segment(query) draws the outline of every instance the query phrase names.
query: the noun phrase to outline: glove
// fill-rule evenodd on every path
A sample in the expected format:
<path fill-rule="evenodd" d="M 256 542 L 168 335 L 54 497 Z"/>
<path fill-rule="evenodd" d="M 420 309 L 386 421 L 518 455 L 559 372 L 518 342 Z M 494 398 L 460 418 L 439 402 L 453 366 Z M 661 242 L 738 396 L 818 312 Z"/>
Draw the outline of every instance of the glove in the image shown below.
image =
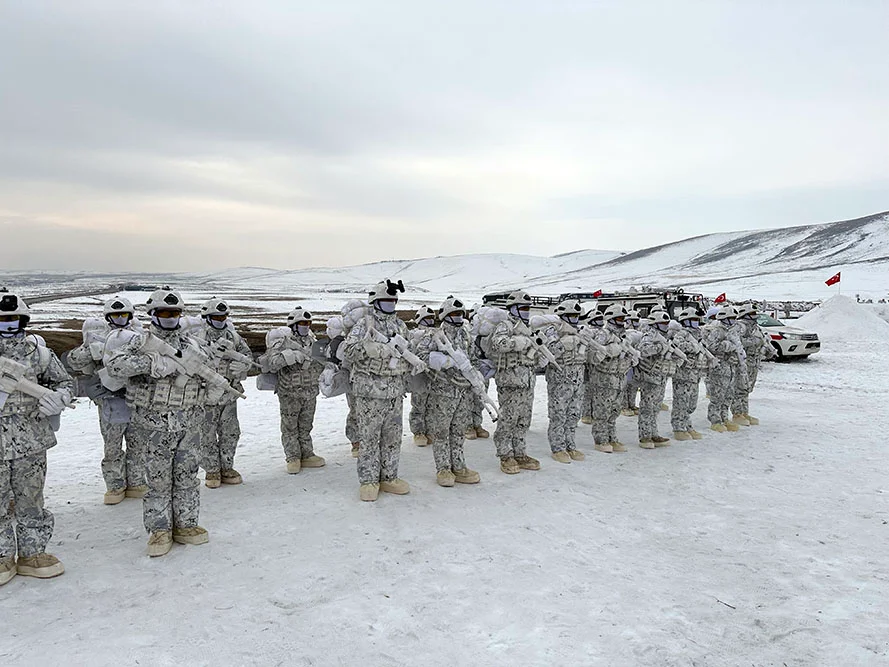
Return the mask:
<path fill-rule="evenodd" d="M 488 380 L 492 379 L 495 375 L 496 369 L 490 361 L 485 359 L 480 362 L 479 366 L 479 370 L 485 379 Z"/>
<path fill-rule="evenodd" d="M 440 371 L 454 367 L 454 362 L 449 356 L 440 352 L 436 351 L 430 353 L 428 366 L 435 371 Z"/>
<path fill-rule="evenodd" d="M 289 366 L 303 363 L 306 357 L 300 352 L 295 350 L 285 349 L 281 353 L 286 365 Z"/>
<path fill-rule="evenodd" d="M 161 378 L 166 377 L 175 373 L 179 370 L 179 365 L 170 358 L 158 355 L 152 355 L 151 376 L 155 378 Z"/>
<path fill-rule="evenodd" d="M 513 339 L 513 347 L 515 352 L 520 352 L 532 346 L 530 339 L 523 336 L 515 336 Z"/>
<path fill-rule="evenodd" d="M 234 360 L 229 363 L 229 370 L 232 375 L 237 376 L 243 375 L 247 374 L 251 366 L 245 362 Z"/>
<path fill-rule="evenodd" d="M 605 346 L 606 355 L 613 358 L 620 356 L 623 351 L 622 347 L 619 343 L 613 342 Z"/>
<path fill-rule="evenodd" d="M 41 397 L 38 401 L 38 408 L 41 414 L 47 417 L 60 414 L 66 406 L 65 397 L 59 392 L 55 391 Z"/>
<path fill-rule="evenodd" d="M 88 347 L 91 358 L 95 361 L 99 361 L 103 359 L 104 351 L 105 346 L 103 342 L 97 341 L 90 343 Z"/>

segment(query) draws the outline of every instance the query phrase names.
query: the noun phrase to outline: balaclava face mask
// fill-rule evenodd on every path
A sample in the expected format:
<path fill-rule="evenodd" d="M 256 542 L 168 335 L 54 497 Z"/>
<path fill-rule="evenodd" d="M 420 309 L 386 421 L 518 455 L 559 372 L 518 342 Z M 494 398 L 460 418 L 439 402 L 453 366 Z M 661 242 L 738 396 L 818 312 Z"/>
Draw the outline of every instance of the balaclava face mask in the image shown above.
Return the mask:
<path fill-rule="evenodd" d="M 17 320 L 0 322 L 0 337 L 5 338 L 11 338 L 21 333 L 21 319 L 15 319 Z"/>
<path fill-rule="evenodd" d="M 299 337 L 304 337 L 308 336 L 311 330 L 311 326 L 307 324 L 295 324 L 294 327 L 294 331 Z"/>
<path fill-rule="evenodd" d="M 446 323 L 459 327 L 463 325 L 464 319 L 462 315 L 448 315 L 445 319 Z"/>
<path fill-rule="evenodd" d="M 375 302 L 375 307 L 380 311 L 386 314 L 393 314 L 396 309 L 397 301 L 391 300 L 379 300 Z"/>
<path fill-rule="evenodd" d="M 161 318 L 152 312 L 151 320 L 154 325 L 165 331 L 172 331 L 178 329 L 180 325 L 180 315 L 173 317 Z"/>
<path fill-rule="evenodd" d="M 227 325 L 227 320 L 221 320 L 221 321 L 210 318 L 206 318 L 212 328 L 219 330 L 225 329 Z"/>
<path fill-rule="evenodd" d="M 128 314 L 124 313 L 120 313 L 116 314 L 112 314 L 108 316 L 108 320 L 111 325 L 119 328 L 123 328 L 127 326 L 131 320 L 132 316 Z"/>

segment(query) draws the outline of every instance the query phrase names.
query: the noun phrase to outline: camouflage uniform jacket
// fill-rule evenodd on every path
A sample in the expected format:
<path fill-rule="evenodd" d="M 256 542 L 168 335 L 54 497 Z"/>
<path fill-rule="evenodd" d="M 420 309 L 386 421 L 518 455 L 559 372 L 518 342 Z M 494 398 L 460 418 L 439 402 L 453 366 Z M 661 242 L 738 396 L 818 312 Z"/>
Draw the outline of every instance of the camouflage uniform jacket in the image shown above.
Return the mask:
<path fill-rule="evenodd" d="M 405 376 L 410 370 L 409 364 L 405 361 L 386 344 L 372 337 L 372 330 L 389 340 L 398 334 L 407 339 L 409 335 L 406 325 L 394 314 L 385 314 L 374 308 L 368 311 L 350 331 L 343 345 L 344 349 L 343 358 L 349 362 L 353 395 L 380 399 L 393 399 L 401 397 L 405 394 Z"/>
<path fill-rule="evenodd" d="M 519 319 L 511 317 L 497 325 L 491 335 L 490 344 L 496 366 L 496 381 L 498 386 L 522 388 L 531 388 L 535 387 L 536 377 L 535 370 L 540 363 L 539 357 L 531 342 L 531 332 L 527 325 Z M 526 343 L 518 343 L 521 338 L 527 339 Z M 517 348 L 524 344 L 521 350 Z"/>
<path fill-rule="evenodd" d="M 220 340 L 227 340 L 233 343 L 233 351 L 246 356 L 252 359 L 252 353 L 249 347 L 242 337 L 232 328 L 228 326 L 222 329 L 217 329 L 210 325 L 205 325 L 203 329 L 193 333 L 194 339 L 204 347 L 205 351 L 209 350 L 211 368 L 228 380 L 232 387 L 243 393 L 244 389 L 242 382 L 247 377 L 247 373 L 235 374 L 231 371 L 231 361 L 212 354 L 212 346 Z M 226 392 L 221 394 L 220 398 L 212 400 L 208 395 L 206 405 L 223 405 L 239 399 L 232 394 Z"/>
<path fill-rule="evenodd" d="M 438 329 L 431 329 L 432 335 L 424 335 L 418 342 L 415 354 L 428 364 L 430 353 L 435 352 L 445 353 L 445 351 L 436 339 L 436 334 L 444 336 L 456 350 L 464 352 L 475 368 L 478 362 L 476 346 L 472 344 L 471 335 L 465 326 L 455 326 L 446 322 Z M 470 387 L 470 383 L 456 367 L 451 367 L 440 371 L 430 371 L 430 393 L 445 396 L 458 396 L 466 389 Z"/>
<path fill-rule="evenodd" d="M 54 446 L 57 442 L 49 420 L 38 411 L 38 399 L 16 391 L 8 396 L 0 412 L 0 460 L 12 460 L 40 453 Z M 43 345 L 39 345 L 37 339 L 32 334 L 0 340 L 0 355 L 26 366 L 25 378 L 53 390 L 72 392 L 73 382 L 56 355 Z"/>
<path fill-rule="evenodd" d="M 270 347 L 260 359 L 261 364 L 271 372 L 276 373 L 278 378 L 277 393 L 282 394 L 313 390 L 317 394 L 319 390 L 319 378 L 324 368 L 323 363 L 311 358 L 312 348 L 317 339 L 312 332 L 305 336 L 300 336 L 294 333 L 291 329 L 287 328 L 287 333 L 271 342 Z M 288 365 L 282 353 L 286 350 L 291 350 L 299 352 L 306 356 L 306 361 Z"/>

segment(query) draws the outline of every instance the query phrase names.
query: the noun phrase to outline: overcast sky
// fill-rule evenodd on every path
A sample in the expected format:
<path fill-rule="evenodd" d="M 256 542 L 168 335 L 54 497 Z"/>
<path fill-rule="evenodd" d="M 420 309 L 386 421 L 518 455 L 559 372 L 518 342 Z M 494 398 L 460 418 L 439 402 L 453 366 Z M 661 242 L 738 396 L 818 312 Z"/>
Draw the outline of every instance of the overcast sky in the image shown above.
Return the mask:
<path fill-rule="evenodd" d="M 476 0 L 253 1 L 16 1 L 0 2 L 0 268 L 191 270 L 251 265 L 290 268 L 476 252 L 558 253 L 583 248 L 630 250 L 708 232 L 833 221 L 889 209 L 889 6 L 885 0 L 641 1 Z"/>

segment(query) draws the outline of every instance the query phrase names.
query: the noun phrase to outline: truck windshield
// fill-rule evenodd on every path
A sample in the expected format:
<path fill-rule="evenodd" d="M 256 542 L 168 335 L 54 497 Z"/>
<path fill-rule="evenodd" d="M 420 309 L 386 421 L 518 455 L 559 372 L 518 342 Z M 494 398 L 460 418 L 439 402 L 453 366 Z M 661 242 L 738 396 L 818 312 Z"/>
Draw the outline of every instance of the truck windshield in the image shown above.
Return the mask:
<path fill-rule="evenodd" d="M 759 314 L 757 317 L 757 321 L 759 326 L 770 327 L 781 326 L 785 326 L 782 322 L 776 319 L 764 314 Z"/>

